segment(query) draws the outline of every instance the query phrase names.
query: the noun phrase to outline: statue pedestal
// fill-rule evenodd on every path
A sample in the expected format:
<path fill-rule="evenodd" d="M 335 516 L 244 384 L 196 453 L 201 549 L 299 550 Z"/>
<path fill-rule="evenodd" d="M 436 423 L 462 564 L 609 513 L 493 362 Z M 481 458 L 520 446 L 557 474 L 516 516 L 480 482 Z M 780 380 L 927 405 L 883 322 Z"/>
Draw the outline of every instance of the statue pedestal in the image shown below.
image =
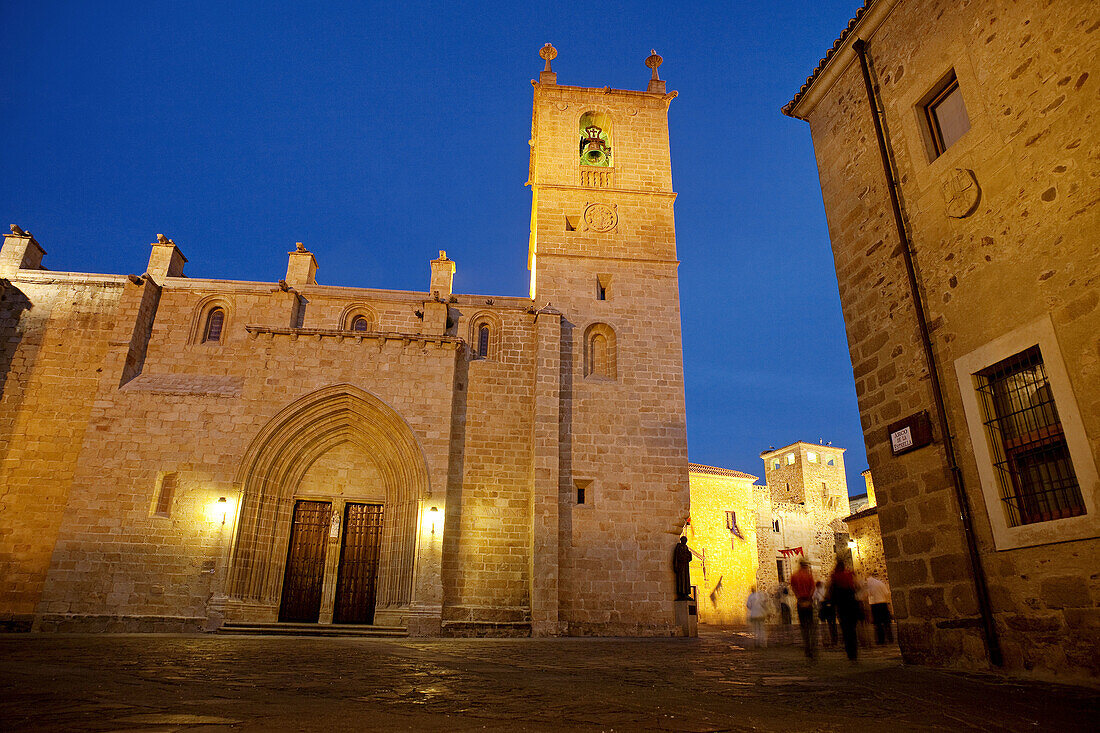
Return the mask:
<path fill-rule="evenodd" d="M 681 631 L 680 635 L 686 637 L 698 637 L 698 616 L 696 600 L 688 599 L 689 600 L 675 601 L 675 619 L 676 625 Z"/>

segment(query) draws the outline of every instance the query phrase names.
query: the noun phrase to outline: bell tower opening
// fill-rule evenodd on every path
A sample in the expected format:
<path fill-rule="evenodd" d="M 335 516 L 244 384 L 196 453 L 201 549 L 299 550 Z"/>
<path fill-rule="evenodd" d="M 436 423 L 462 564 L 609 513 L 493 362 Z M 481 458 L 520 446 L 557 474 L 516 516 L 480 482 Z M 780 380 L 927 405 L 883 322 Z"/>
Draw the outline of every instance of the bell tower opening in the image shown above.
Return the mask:
<path fill-rule="evenodd" d="M 612 167 L 611 126 L 611 120 L 608 114 L 590 111 L 581 116 L 579 127 L 580 141 L 579 146 L 580 164 L 588 166 Z"/>

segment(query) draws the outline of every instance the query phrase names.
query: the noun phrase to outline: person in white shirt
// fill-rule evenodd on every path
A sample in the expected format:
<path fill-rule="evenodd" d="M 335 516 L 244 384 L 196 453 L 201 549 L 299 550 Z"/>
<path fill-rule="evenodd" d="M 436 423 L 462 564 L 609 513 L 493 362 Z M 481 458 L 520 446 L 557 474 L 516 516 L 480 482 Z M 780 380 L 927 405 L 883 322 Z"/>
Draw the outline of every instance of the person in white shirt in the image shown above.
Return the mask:
<path fill-rule="evenodd" d="M 756 647 L 766 647 L 767 643 L 765 624 L 769 609 L 769 599 L 767 594 L 753 586 L 746 602 L 750 625 L 753 629 Z"/>
<path fill-rule="evenodd" d="M 889 606 L 890 594 L 888 587 L 872 572 L 865 581 L 864 588 L 870 608 L 872 620 L 875 630 L 876 644 L 881 645 L 887 642 L 893 643 L 892 619 Z"/>

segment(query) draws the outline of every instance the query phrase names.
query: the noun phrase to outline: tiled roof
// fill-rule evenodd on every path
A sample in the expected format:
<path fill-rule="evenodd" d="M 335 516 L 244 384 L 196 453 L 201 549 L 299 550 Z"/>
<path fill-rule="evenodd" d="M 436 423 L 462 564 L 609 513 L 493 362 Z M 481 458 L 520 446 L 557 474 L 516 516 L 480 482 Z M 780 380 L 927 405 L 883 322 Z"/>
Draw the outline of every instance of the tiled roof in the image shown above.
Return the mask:
<path fill-rule="evenodd" d="M 750 479 L 755 481 L 758 477 L 736 470 L 710 466 L 701 464 L 689 463 L 689 472 L 730 477 L 735 478 Z"/>
<path fill-rule="evenodd" d="M 836 40 L 795 95 L 781 110 L 784 115 L 792 116 L 791 112 L 806 91 L 833 56 L 843 45 L 849 35 L 869 8 L 877 0 L 864 0 L 863 5 L 860 7 Z"/>
<path fill-rule="evenodd" d="M 847 522 L 856 519 L 860 519 L 877 514 L 877 506 L 866 508 L 849 516 L 845 517 L 843 521 Z"/>

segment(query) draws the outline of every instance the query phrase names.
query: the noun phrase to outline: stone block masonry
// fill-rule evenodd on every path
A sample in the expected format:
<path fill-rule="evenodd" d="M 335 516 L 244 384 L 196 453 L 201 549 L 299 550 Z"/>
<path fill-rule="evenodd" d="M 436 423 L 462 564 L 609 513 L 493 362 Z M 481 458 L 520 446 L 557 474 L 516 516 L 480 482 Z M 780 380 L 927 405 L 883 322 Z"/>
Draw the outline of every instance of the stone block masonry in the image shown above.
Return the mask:
<path fill-rule="evenodd" d="M 870 465 L 874 475 L 885 558 L 893 588 L 903 652 L 909 661 L 976 667 L 989 663 L 952 475 L 938 425 L 930 446 L 895 456 L 886 428 L 897 420 L 924 410 L 939 420 L 929 374 L 889 197 L 890 180 L 895 180 L 927 319 L 930 341 L 981 564 L 988 579 L 990 606 L 1006 667 L 1014 671 L 1090 677 L 1100 673 L 1100 636 L 1073 609 L 1093 609 L 1100 600 L 1095 560 L 1100 550 L 1100 491 L 1095 460 L 1100 451 L 1100 361 L 1097 357 L 1100 211 L 1096 205 L 1093 152 L 1098 144 L 1096 67 L 1100 52 L 1100 31 L 1089 3 L 956 3 L 945 0 L 878 0 L 866 4 L 808 83 L 784 111 L 811 124 Z M 1059 455 L 1060 486 L 1025 491 L 1080 493 L 1071 511 L 1020 522 L 1017 506 L 1028 502 L 1019 477 L 1044 460 L 1017 450 L 1021 437 L 989 431 L 997 408 L 977 393 L 989 384 L 987 368 L 1037 347 L 1044 371 L 1021 409 L 1048 398 L 1058 413 L 1059 428 L 1043 437 Z M 858 38 L 865 42 L 892 169 L 886 177 L 860 65 L 851 45 Z M 941 119 L 936 100 L 951 96 L 962 115 Z"/>
<path fill-rule="evenodd" d="M 404 626 L 412 635 L 527 634 L 674 635 L 672 547 L 688 514 L 687 456 L 667 111 L 672 94 L 558 86 L 546 73 L 534 92 L 532 298 L 451 293 L 455 263 L 442 252 L 431 263 L 427 292 L 402 292 L 320 285 L 318 257 L 301 242 L 289 251 L 286 279 L 275 283 L 187 278 L 181 248 L 163 234 L 153 244 L 145 276 L 100 275 L 41 271 L 42 247 L 16 226 L 0 253 L 0 627 L 17 630 L 152 631 L 210 629 L 229 622 L 354 622 Z M 609 118 L 615 165 L 592 175 L 578 160 L 579 118 L 588 110 Z"/>

